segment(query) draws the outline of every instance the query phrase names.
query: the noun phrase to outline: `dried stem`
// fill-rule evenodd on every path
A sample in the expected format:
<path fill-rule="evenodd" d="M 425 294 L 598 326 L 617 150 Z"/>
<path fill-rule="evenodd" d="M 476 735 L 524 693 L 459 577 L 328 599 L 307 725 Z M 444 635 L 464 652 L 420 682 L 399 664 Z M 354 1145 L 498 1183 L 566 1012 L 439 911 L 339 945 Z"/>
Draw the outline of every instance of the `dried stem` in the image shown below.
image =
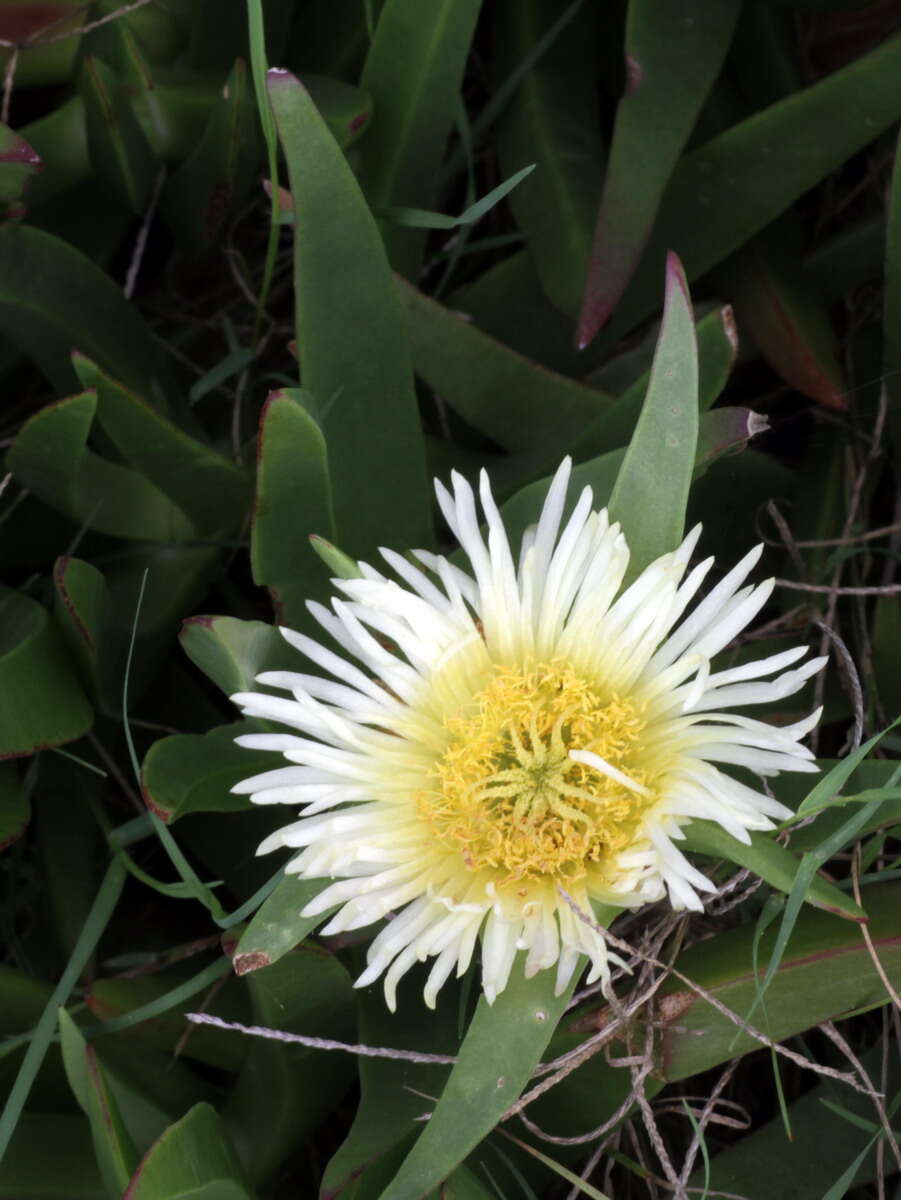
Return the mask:
<path fill-rule="evenodd" d="M 406 1061 L 421 1064 L 452 1064 L 456 1062 L 456 1056 L 429 1054 L 403 1050 L 354 1044 L 296 1034 L 260 1026 L 250 1026 L 225 1020 L 211 1014 L 197 1012 L 185 1014 L 187 1020 L 193 1023 L 210 1025 L 224 1030 L 286 1043 L 299 1044 L 309 1048 L 327 1051 L 341 1051 L 362 1057 L 383 1058 Z"/>

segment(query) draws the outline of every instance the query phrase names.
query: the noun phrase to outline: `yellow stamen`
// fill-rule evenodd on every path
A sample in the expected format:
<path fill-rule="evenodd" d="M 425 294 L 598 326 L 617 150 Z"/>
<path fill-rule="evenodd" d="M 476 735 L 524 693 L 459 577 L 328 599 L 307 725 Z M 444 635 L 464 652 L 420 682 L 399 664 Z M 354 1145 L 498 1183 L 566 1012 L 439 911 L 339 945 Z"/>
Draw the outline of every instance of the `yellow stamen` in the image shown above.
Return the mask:
<path fill-rule="evenodd" d="M 654 799 L 650 776 L 641 766 L 644 719 L 630 699 L 617 697 L 583 678 L 568 662 L 555 661 L 516 668 L 500 667 L 462 713 L 446 720 L 447 746 L 434 767 L 435 788 L 419 795 L 419 808 L 438 842 L 459 852 L 469 870 L 490 868 L 502 873 L 502 881 L 548 876 L 573 881 L 629 844 L 644 811 Z M 599 760 L 608 770 L 598 770 Z"/>

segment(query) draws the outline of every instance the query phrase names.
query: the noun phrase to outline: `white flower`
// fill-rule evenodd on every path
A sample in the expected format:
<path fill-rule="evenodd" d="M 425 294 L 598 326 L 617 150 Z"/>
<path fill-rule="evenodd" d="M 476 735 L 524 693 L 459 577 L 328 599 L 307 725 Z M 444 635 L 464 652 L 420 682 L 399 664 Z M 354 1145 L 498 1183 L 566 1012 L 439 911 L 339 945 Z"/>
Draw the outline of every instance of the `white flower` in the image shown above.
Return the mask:
<path fill-rule="evenodd" d="M 560 532 L 570 470 L 568 459 L 556 473 L 537 526 L 527 534 L 516 565 L 485 473 L 479 487 L 488 540 L 483 540 L 473 491 L 459 475 L 453 476 L 453 494 L 436 484 L 441 511 L 470 560 L 472 575 L 427 552 L 414 553 L 423 570 L 392 550 L 381 552 L 401 583 L 362 563 L 362 578 L 333 581 L 343 597 L 309 609 L 348 659 L 287 628 L 282 634 L 323 673 L 266 672 L 257 682 L 287 692 L 288 698 L 253 692 L 233 697 L 247 715 L 283 724 L 297 733 L 247 735 L 240 745 L 280 752 L 290 764 L 242 782 L 234 789 L 258 803 L 305 805 L 301 818 L 264 840 L 260 854 L 284 845 L 298 851 L 286 870 L 334 880 L 304 909 L 305 916 L 338 909 L 322 932 L 334 934 L 388 919 L 372 942 L 359 987 L 383 977 L 387 1003 L 394 1009 L 397 982 L 416 960 L 434 959 L 424 992 L 429 1006 L 451 972 L 465 973 L 480 939 L 482 986 L 489 1003 L 505 988 L 517 951 L 526 951 L 525 975 L 556 966 L 559 992 L 586 955 L 593 979 L 609 977 L 604 939 L 576 915 L 560 890 L 586 911 L 592 902 L 633 907 L 668 896 L 674 908 L 698 909 L 711 883 L 676 847 L 693 818 L 715 821 L 739 841 L 791 814 L 783 805 L 724 773 L 718 764 L 742 766 L 759 776 L 817 769 L 800 741 L 820 715 L 778 728 L 726 710 L 790 696 L 825 663 L 822 657 L 794 667 L 807 651 L 802 647 L 714 673 L 710 662 L 763 607 L 774 582 L 742 587 L 762 548 L 751 551 L 683 618 L 713 562 L 709 559 L 685 574 L 699 530 L 621 589 L 629 553 L 624 536 L 604 511 L 594 512 L 588 487 Z"/>

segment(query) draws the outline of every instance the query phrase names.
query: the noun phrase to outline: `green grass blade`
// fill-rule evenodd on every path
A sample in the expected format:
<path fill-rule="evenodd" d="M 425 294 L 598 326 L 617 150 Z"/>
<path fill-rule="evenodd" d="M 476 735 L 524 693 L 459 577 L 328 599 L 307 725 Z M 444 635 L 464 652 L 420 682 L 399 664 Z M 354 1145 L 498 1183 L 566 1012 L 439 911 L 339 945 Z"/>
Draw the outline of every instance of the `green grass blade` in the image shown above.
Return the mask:
<path fill-rule="evenodd" d="M 108 867 L 105 875 L 71 956 L 38 1022 L 0 1117 L 0 1159 L 5 1152 L 56 1029 L 58 1008 L 64 1005 L 111 918 L 122 891 L 126 876 L 124 866 L 115 858 Z"/>
<path fill-rule="evenodd" d="M 437 174 L 452 125 L 467 56 L 482 0 L 435 0 L 424 6 L 420 0 L 386 0 L 377 24 L 361 78 L 361 86 L 373 96 L 374 114 L 372 125 L 360 146 L 360 181 L 373 208 L 397 205 L 431 208 L 434 202 Z M 394 268 L 410 278 L 417 278 L 425 237 L 388 226 L 384 232 L 387 254 Z"/>

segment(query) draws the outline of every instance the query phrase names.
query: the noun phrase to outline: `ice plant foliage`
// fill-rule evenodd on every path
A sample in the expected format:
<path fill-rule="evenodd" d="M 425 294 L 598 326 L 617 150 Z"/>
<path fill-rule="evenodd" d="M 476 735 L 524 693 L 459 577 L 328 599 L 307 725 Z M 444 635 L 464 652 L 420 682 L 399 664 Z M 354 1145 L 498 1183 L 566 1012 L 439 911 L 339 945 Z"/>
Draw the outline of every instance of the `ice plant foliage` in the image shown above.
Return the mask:
<path fill-rule="evenodd" d="M 564 523 L 570 462 L 557 471 L 536 527 L 527 533 L 516 564 L 485 473 L 479 488 L 486 543 L 473 490 L 455 474 L 452 493 L 437 483 L 440 510 L 469 559 L 471 574 L 423 550 L 414 553 L 419 567 L 389 549 L 381 552 L 397 579 L 361 563 L 361 578 L 334 581 L 342 597 L 310 610 L 347 658 L 288 628 L 281 631 L 325 676 L 278 671 L 261 674 L 257 681 L 291 696 L 251 693 L 234 696 L 246 715 L 282 724 L 297 732 L 244 735 L 241 745 L 280 752 L 290 763 L 237 785 L 257 803 L 304 805 L 301 817 L 264 841 L 260 853 L 284 846 L 299 851 L 286 868 L 307 878 L 333 878 L 305 909 L 306 916 L 338 908 L 323 933 L 348 931 L 389 918 L 374 938 L 358 987 L 383 977 L 387 1003 L 394 1009 L 398 981 L 416 961 L 433 960 L 424 991 L 429 1006 L 452 972 L 466 972 L 480 940 L 482 985 L 489 1003 L 504 989 L 518 951 L 524 951 L 526 975 L 555 967 L 560 991 L 586 956 L 593 979 L 609 977 L 604 939 L 576 915 L 563 892 L 588 911 L 592 901 L 626 908 L 668 897 L 675 908 L 699 909 L 711 883 L 677 848 L 686 823 L 711 819 L 740 841 L 790 814 L 780 803 L 724 772 L 720 765 L 745 767 L 758 776 L 817 769 L 800 741 L 820 715 L 779 728 L 730 710 L 791 696 L 825 663 L 819 658 L 798 666 L 804 647 L 715 672 L 710 661 L 754 618 L 769 597 L 773 584 L 743 585 L 761 553 L 753 549 L 688 613 L 713 560 L 688 569 L 699 530 L 622 588 L 630 553 L 624 537 L 585 489 Z"/>

